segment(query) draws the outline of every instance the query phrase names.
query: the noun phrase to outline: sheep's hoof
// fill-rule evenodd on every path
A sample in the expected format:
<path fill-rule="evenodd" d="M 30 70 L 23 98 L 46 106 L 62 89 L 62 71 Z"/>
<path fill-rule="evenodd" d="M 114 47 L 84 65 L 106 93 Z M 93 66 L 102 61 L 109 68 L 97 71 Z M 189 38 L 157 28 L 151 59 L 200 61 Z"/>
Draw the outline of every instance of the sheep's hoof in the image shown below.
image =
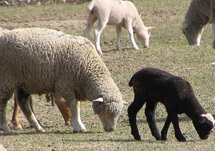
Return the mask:
<path fill-rule="evenodd" d="M 70 123 L 70 121 L 66 121 L 65 124 L 65 126 L 70 126 L 71 121 Z"/>
<path fill-rule="evenodd" d="M 8 135 L 9 134 L 13 134 L 14 132 L 14 130 L 10 130 L 12 131 L 4 131 L 4 134 Z"/>
<path fill-rule="evenodd" d="M 16 124 L 18 125 L 12 124 L 10 126 L 11 129 L 16 130 L 23 130 L 22 126 L 20 125 L 22 124 Z"/>
<path fill-rule="evenodd" d="M 86 132 L 86 129 L 84 129 L 77 131 L 78 130 L 73 130 L 73 133 L 81 133 Z"/>
<path fill-rule="evenodd" d="M 186 138 L 184 136 L 180 136 L 182 137 L 176 139 L 180 142 L 186 142 Z"/>
<path fill-rule="evenodd" d="M 181 139 L 183 140 L 177 140 L 180 142 L 186 142 L 186 139 Z"/>
<path fill-rule="evenodd" d="M 41 132 L 45 132 L 45 131 L 42 127 L 41 129 L 36 130 L 36 132 L 43 133 Z"/>

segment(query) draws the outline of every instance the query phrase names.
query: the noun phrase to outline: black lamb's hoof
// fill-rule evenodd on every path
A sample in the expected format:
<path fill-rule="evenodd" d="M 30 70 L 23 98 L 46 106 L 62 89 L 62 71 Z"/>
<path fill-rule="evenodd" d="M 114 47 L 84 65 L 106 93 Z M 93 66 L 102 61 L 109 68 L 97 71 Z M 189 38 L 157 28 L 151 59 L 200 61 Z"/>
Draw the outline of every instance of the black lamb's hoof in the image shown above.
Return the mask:
<path fill-rule="evenodd" d="M 134 139 L 137 141 L 140 141 L 141 139 L 141 137 L 140 136 L 136 137 L 134 135 Z"/>
<path fill-rule="evenodd" d="M 186 142 L 186 138 L 185 137 L 181 137 L 176 139 L 180 142 Z"/>

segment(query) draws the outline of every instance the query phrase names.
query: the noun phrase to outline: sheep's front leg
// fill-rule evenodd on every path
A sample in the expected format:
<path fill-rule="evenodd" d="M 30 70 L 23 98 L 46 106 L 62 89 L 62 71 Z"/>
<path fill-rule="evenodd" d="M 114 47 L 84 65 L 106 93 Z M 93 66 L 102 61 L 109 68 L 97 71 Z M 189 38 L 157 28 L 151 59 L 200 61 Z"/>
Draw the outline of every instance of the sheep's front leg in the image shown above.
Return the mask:
<path fill-rule="evenodd" d="M 167 118 L 164 126 L 161 132 L 161 140 L 167 140 L 167 135 L 168 129 L 170 125 L 171 121 L 170 116 L 167 116 Z"/>
<path fill-rule="evenodd" d="M 4 130 L 3 131 L 3 132 L 8 133 L 12 133 L 12 131 L 8 125 L 7 123 L 6 116 L 6 108 L 8 100 L 9 99 L 0 99 L 0 129 Z"/>
<path fill-rule="evenodd" d="M 179 124 L 178 116 L 175 109 L 170 110 L 166 111 L 168 112 L 168 119 L 169 117 L 168 121 L 172 121 L 175 132 L 175 137 L 176 137 L 178 141 L 183 142 L 187 141 L 186 140 L 186 139 L 183 135 L 180 129 Z M 165 126 L 166 127 L 170 127 L 168 126 L 169 124 L 170 123 L 166 122 L 164 127 L 163 130 L 165 135 Z M 167 130 L 169 128 L 166 129 Z"/>
<path fill-rule="evenodd" d="M 149 127 L 153 136 L 157 139 L 155 140 L 161 140 L 161 137 L 156 124 L 155 119 L 155 109 L 157 105 L 157 103 L 152 101 L 150 101 L 148 100 L 146 104 L 145 112 L 146 118 L 147 116 L 147 121 L 149 125 Z"/>
<path fill-rule="evenodd" d="M 183 142 L 187 141 L 186 140 L 186 139 L 183 135 L 181 131 L 179 126 L 179 122 L 177 114 L 173 114 L 172 119 L 173 126 L 175 131 L 175 135 L 178 141 Z"/>
<path fill-rule="evenodd" d="M 132 45 L 132 46 L 134 49 L 139 50 L 139 49 L 135 41 L 134 37 L 134 33 L 132 32 L 134 32 L 132 26 L 132 22 L 129 18 L 126 23 L 126 27 L 128 31 L 129 35 Z"/>
<path fill-rule="evenodd" d="M 80 132 L 85 132 L 86 130 L 85 126 L 84 125 L 81 120 L 80 115 L 80 102 L 78 101 L 74 101 L 70 103 L 72 114 L 72 122 L 71 124 L 73 128 L 73 132 L 75 133 Z"/>
<path fill-rule="evenodd" d="M 17 96 L 17 100 L 20 107 L 28 121 L 31 126 L 33 126 L 36 132 L 44 132 L 45 130 L 41 127 L 34 114 L 32 111 L 31 106 L 29 102 L 29 99 L 30 95 L 26 93 L 21 89 L 19 89 L 16 94 Z"/>
<path fill-rule="evenodd" d="M 120 26 L 116 26 L 116 31 L 117 35 L 116 40 L 116 45 L 118 50 L 122 50 L 120 41 L 121 33 L 121 27 Z"/>
<path fill-rule="evenodd" d="M 215 50 L 215 22 L 212 23 L 213 36 L 213 47 Z"/>
<path fill-rule="evenodd" d="M 129 122 L 131 129 L 131 133 L 133 136 L 135 140 L 141 140 L 141 137 L 140 137 L 136 122 L 136 116 L 138 112 L 142 107 L 144 105 L 145 101 L 142 101 L 142 99 L 139 95 L 135 94 L 134 100 L 128 108 L 128 112 Z"/>

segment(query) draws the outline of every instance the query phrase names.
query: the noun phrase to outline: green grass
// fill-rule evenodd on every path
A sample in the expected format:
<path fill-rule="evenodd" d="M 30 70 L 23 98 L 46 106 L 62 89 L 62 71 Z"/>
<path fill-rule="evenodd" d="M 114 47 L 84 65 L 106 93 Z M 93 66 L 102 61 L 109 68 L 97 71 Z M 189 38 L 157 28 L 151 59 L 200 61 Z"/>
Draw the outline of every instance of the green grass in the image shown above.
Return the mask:
<path fill-rule="evenodd" d="M 161 1 L 153 0 L 133 0 L 132 2 L 136 5 L 146 26 L 152 26 L 156 28 L 152 31 L 149 49 L 144 49 L 136 39 L 138 46 L 143 50 L 137 51 L 132 49 L 127 32 L 124 28 L 121 41 L 123 49 L 122 51 L 116 50 L 115 37 L 115 30 L 114 26 L 108 26 L 102 34 L 101 41 L 103 52 L 102 58 L 105 62 L 122 93 L 124 100 L 130 103 L 133 99 L 133 90 L 127 86 L 130 78 L 136 71 L 142 67 L 155 67 L 163 69 L 187 79 L 192 84 L 197 97 L 204 108 L 209 112 L 214 114 L 215 100 L 215 67 L 210 64 L 215 61 L 215 51 L 212 47 L 212 33 L 211 26 L 207 25 L 203 34 L 201 46 L 197 47 L 189 46 L 180 29 L 188 5 L 191 0 L 165 0 Z M 130 127 L 128 123 L 127 112 L 127 105 L 118 121 L 117 129 L 111 133 L 107 133 L 103 131 L 101 123 L 96 115 L 92 111 L 91 103 L 87 102 L 82 105 L 81 115 L 88 132 L 81 134 L 73 134 L 69 127 L 65 127 L 63 120 L 55 105 L 53 108 L 50 103 L 44 101 L 44 97 L 34 96 L 34 104 L 36 115 L 42 124 L 46 131 L 45 133 L 35 133 L 33 129 L 29 128 L 28 124 L 22 114 L 19 114 L 25 131 L 19 130 L 12 135 L 8 135 L 0 134 L 0 142 L 10 151 L 36 150 L 40 151 L 51 150 L 55 151 L 64 150 L 123 150 L 139 150 L 178 151 L 199 150 L 210 151 L 214 150 L 215 133 L 212 133 L 208 140 L 200 140 L 191 122 L 184 114 L 180 116 L 181 120 L 180 125 L 182 131 L 187 139 L 187 143 L 180 143 L 176 140 L 172 126 L 170 128 L 168 134 L 168 141 L 164 142 L 155 140 L 152 136 L 149 130 L 144 113 L 144 107 L 138 114 L 138 126 L 143 140 L 138 142 L 134 140 L 130 133 Z M 69 4 L 55 4 L 51 5 L 3 7 L 0 8 L 0 26 L 9 29 L 24 27 L 45 27 L 60 30 L 73 35 L 82 35 L 86 22 L 87 17 L 86 8 L 89 3 L 79 4 L 81 5 Z M 156 113 L 156 117 L 159 129 L 163 127 L 166 114 L 163 105 L 159 104 Z M 11 118 L 13 103 L 12 99 L 8 105 L 8 119 Z M 89 39 L 93 41 L 93 31 L 92 29 Z"/>

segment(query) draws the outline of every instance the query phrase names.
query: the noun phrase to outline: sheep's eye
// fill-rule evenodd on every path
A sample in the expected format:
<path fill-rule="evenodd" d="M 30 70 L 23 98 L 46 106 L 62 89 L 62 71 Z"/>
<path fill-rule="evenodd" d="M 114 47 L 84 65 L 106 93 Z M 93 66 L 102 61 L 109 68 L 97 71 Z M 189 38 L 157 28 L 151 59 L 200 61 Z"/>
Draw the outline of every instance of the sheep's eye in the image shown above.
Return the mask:
<path fill-rule="evenodd" d="M 206 129 L 209 127 L 207 126 L 209 125 L 205 124 L 202 126 Z"/>

